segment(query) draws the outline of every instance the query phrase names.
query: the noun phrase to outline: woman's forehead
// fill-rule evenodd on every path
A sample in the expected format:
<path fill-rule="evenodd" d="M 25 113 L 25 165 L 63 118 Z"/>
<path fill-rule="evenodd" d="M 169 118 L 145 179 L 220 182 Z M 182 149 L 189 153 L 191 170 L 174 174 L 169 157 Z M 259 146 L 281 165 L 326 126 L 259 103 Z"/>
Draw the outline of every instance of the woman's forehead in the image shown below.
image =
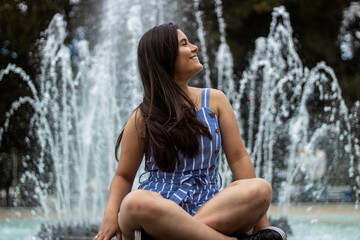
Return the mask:
<path fill-rule="evenodd" d="M 177 29 L 177 31 L 178 41 L 187 40 L 187 38 L 185 34 L 179 29 Z"/>

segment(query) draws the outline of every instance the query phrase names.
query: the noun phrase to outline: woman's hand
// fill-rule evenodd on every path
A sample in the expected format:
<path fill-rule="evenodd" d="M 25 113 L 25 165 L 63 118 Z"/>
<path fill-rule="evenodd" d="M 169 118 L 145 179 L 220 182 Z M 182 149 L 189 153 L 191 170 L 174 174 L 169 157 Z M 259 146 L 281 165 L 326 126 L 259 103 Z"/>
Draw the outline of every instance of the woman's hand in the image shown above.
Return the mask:
<path fill-rule="evenodd" d="M 122 240 L 121 233 L 118 221 L 118 214 L 122 202 L 124 198 L 131 190 L 133 181 L 143 158 L 145 141 L 143 137 L 145 133 L 145 127 L 141 128 L 137 126 L 144 126 L 142 116 L 140 113 L 136 115 L 136 110 L 131 116 L 124 129 L 122 139 L 122 143 L 118 165 L 116 172 L 110 187 L 108 201 L 104 215 L 104 219 L 97 234 L 92 240 L 109 240 L 115 236 L 117 240 Z"/>
<path fill-rule="evenodd" d="M 109 214 L 105 214 L 104 220 L 103 221 L 97 234 L 93 239 L 94 240 L 111 240 L 115 235 L 117 240 L 121 240 L 121 233 L 118 222 L 118 218 L 117 213 L 113 213 Z"/>

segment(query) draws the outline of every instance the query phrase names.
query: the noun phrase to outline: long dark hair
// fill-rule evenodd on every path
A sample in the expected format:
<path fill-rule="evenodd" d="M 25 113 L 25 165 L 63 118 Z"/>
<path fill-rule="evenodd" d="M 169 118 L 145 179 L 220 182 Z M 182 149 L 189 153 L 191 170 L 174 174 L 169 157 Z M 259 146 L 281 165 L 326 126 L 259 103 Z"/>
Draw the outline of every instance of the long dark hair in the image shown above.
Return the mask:
<path fill-rule="evenodd" d="M 147 164 L 152 154 L 156 164 L 163 172 L 172 172 L 179 161 L 179 152 L 186 156 L 193 157 L 198 153 L 199 147 L 198 135 L 203 135 L 212 138 L 209 130 L 197 117 L 195 105 L 189 97 L 174 81 L 174 67 L 179 47 L 177 33 L 178 25 L 170 23 L 157 26 L 146 32 L 140 40 L 138 47 L 138 66 L 144 90 L 143 101 L 138 107 L 144 119 L 144 125 L 146 130 L 145 143 L 145 155 Z M 123 132 L 123 130 L 117 140 L 115 151 L 116 159 L 119 160 L 117 155 Z"/>

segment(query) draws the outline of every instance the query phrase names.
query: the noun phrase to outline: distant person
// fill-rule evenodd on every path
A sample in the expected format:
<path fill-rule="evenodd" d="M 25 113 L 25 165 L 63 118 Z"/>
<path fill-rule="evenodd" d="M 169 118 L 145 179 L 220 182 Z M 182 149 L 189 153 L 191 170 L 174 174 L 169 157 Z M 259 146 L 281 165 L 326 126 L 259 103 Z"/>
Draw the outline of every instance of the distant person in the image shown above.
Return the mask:
<path fill-rule="evenodd" d="M 270 227 L 266 215 L 272 196 L 271 186 L 263 179 L 256 178 L 253 167 L 242 140 L 233 110 L 226 96 L 220 91 L 212 89 L 203 89 L 188 86 L 189 80 L 204 68 L 197 58 L 198 47 L 190 43 L 186 36 L 175 24 L 170 23 L 154 27 L 144 34 L 139 43 L 138 50 L 138 66 L 143 86 L 143 101 L 134 111 L 118 138 L 115 150 L 118 166 L 110 188 L 109 197 L 102 224 L 94 240 L 108 240 L 115 236 L 119 239 L 133 240 L 135 231 L 140 230 L 159 240 L 179 239 L 183 240 L 210 239 L 286 239 L 286 235 L 281 229 Z M 219 192 L 220 178 L 219 173 L 220 151 L 221 146 L 226 156 L 227 162 L 236 180 Z M 145 167 L 149 177 L 142 182 L 138 190 L 131 191 L 134 178 L 145 154 Z M 117 154 L 122 140 L 119 159 Z M 254 233 L 248 235 L 249 230 Z"/>

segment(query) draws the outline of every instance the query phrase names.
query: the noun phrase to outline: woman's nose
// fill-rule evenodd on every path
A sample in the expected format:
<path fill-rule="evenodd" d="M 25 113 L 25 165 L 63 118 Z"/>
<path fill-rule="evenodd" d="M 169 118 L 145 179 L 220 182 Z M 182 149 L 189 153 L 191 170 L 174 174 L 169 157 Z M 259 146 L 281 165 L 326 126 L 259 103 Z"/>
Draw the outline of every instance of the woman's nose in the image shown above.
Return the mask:
<path fill-rule="evenodd" d="M 198 47 L 196 45 L 192 44 L 192 49 L 190 49 L 194 52 L 197 52 L 198 51 Z"/>

